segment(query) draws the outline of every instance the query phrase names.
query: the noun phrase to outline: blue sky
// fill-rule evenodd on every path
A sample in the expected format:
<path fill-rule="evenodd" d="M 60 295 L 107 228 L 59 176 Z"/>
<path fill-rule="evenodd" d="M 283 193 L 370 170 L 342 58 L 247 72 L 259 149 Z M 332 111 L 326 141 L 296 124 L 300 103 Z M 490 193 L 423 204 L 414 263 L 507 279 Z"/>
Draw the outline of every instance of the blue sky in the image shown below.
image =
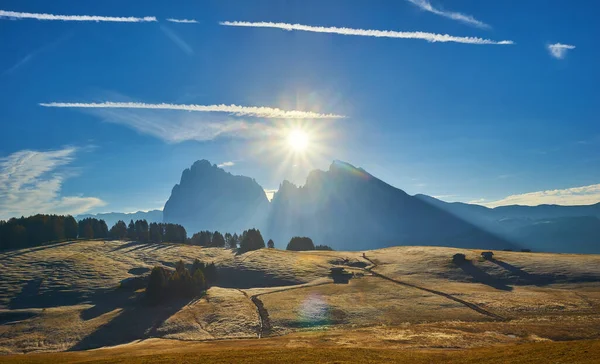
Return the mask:
<path fill-rule="evenodd" d="M 412 194 L 421 192 L 450 201 L 475 201 L 492 206 L 510 203 L 592 203 L 600 201 L 600 129 L 598 105 L 600 98 L 597 37 L 600 31 L 596 18 L 600 5 L 594 2 L 544 1 L 397 0 L 393 1 L 210 1 L 175 4 L 147 1 L 142 8 L 136 2 L 4 1 L 0 7 L 0 106 L 3 131 L 0 135 L 0 218 L 37 212 L 81 213 L 161 208 L 184 169 L 200 158 L 219 164 L 227 162 L 225 170 L 255 178 L 265 189 L 274 190 L 285 177 L 301 185 L 310 169 L 326 169 L 333 159 L 345 160 Z M 102 107 L 106 102 L 207 106 L 209 111 L 193 111 Z M 293 151 L 286 141 L 289 131 L 303 129 L 311 140 L 305 152 Z M 98 16 L 100 21 L 76 21 L 84 18 L 45 20 L 50 15 Z M 261 23 L 304 24 L 310 30 L 281 30 L 279 25 Z M 364 30 L 411 32 L 380 37 Z M 136 17 L 138 21 L 107 21 L 107 17 Z M 439 42 L 436 34 L 449 34 L 453 41 Z M 239 105 L 242 109 L 218 108 L 210 105 Z M 47 107 L 39 104 L 66 103 L 65 107 Z M 222 25 L 226 22 L 248 22 L 240 26 Z M 166 19 L 196 20 L 187 24 Z M 481 44 L 512 40 L 513 44 Z M 268 107 L 267 112 L 248 107 Z M 157 21 L 140 21 L 151 16 Z"/>

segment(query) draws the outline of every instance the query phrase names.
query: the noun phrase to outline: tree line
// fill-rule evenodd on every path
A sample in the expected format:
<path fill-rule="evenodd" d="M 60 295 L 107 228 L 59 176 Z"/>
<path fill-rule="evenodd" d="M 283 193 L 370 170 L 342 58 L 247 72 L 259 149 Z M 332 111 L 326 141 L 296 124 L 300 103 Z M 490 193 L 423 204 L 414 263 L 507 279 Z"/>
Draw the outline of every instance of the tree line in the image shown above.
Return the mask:
<path fill-rule="evenodd" d="M 71 216 L 50 215 L 38 214 L 30 217 L 12 218 L 7 221 L 0 220 L 0 250 L 21 248 L 37 246 L 47 242 L 78 238 L 79 231 L 77 220 Z"/>
<path fill-rule="evenodd" d="M 132 240 L 144 243 L 150 242 L 157 243 L 165 242 L 180 243 L 185 243 L 189 240 L 187 237 L 187 233 L 184 227 L 178 224 L 166 223 L 149 223 L 145 220 L 130 220 L 130 222 L 127 226 L 124 221 L 120 220 L 109 230 L 108 236 L 113 239 L 122 240 Z"/>
<path fill-rule="evenodd" d="M 266 245 L 259 229 L 244 230 L 241 234 L 222 233 L 218 231 L 201 231 L 194 234 L 189 238 L 184 227 L 178 224 L 168 223 L 149 223 L 145 220 L 130 220 L 129 225 L 120 220 L 108 230 L 105 220 L 94 218 L 85 218 L 78 222 L 71 216 L 37 214 L 29 217 L 12 218 L 7 221 L 0 220 L 0 250 L 23 248 L 37 246 L 50 242 L 61 241 L 79 238 L 84 239 L 111 239 L 158 243 L 167 242 L 194 245 L 205 247 L 216 247 L 234 249 L 241 253 L 267 247 L 273 249 L 275 245 L 272 239 Z M 319 245 L 315 246 L 311 239 L 306 237 L 293 237 L 287 245 L 287 250 L 332 250 L 327 245 Z"/>

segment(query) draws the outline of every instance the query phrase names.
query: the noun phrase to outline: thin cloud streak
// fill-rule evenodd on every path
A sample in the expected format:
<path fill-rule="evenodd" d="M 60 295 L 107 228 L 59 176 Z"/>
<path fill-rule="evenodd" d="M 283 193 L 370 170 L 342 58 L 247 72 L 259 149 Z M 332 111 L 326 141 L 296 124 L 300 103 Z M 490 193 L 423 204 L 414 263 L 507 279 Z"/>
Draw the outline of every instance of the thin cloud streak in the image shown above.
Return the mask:
<path fill-rule="evenodd" d="M 0 19 L 7 18 L 11 20 L 24 19 L 31 19 L 53 21 L 58 21 L 103 22 L 123 22 L 127 23 L 148 22 L 155 22 L 157 21 L 156 17 L 112 17 L 105 16 L 83 15 L 60 15 L 41 13 L 33 13 L 19 12 L 0 10 Z"/>
<path fill-rule="evenodd" d="M 510 205 L 516 205 L 535 206 L 543 204 L 572 205 L 588 205 L 600 202 L 600 184 L 578 187 L 563 189 L 550 190 L 526 193 L 522 194 L 512 195 L 500 200 L 487 202 L 483 199 L 468 202 L 490 207 Z"/>
<path fill-rule="evenodd" d="M 187 54 L 190 55 L 194 53 L 194 52 L 190 45 L 187 43 L 185 41 L 169 28 L 165 26 L 161 25 L 160 28 L 163 33 L 171 40 L 183 51 Z"/>
<path fill-rule="evenodd" d="M 235 165 L 236 164 L 232 161 L 228 161 L 226 162 L 222 162 L 224 163 L 217 164 L 217 167 L 221 168 L 226 167 L 230 167 Z"/>
<path fill-rule="evenodd" d="M 2 71 L 2 75 L 7 75 L 12 73 L 19 69 L 22 66 L 26 64 L 32 60 L 40 54 L 56 46 L 64 41 L 68 38 L 72 36 L 72 33 L 70 33 L 60 38 L 55 41 L 45 45 L 33 51 L 25 56 L 12 66 L 3 72 Z"/>
<path fill-rule="evenodd" d="M 378 37 L 408 39 L 418 39 L 425 40 L 429 42 L 451 42 L 468 44 L 487 45 L 511 45 L 515 43 L 510 40 L 497 41 L 475 37 L 466 37 L 454 36 L 446 34 L 438 34 L 418 31 L 414 32 L 408 32 L 381 30 L 360 29 L 316 26 L 312 26 L 299 24 L 263 22 L 222 21 L 218 24 L 225 26 L 244 27 L 271 28 L 275 28 L 290 31 L 294 30 L 312 32 L 357 36 Z"/>
<path fill-rule="evenodd" d="M 113 102 L 91 103 L 73 103 L 51 102 L 38 104 L 43 107 L 74 108 L 131 109 L 175 110 L 199 112 L 217 112 L 226 113 L 237 116 L 244 116 L 266 118 L 295 119 L 336 119 L 343 118 L 346 116 L 333 114 L 325 114 L 313 112 L 292 110 L 288 111 L 269 107 L 251 107 L 235 105 L 207 105 L 185 104 L 169 104 L 167 103 L 153 104 L 133 102 Z"/>
<path fill-rule="evenodd" d="M 193 24 L 198 23 L 198 21 L 194 19 L 181 19 L 167 18 L 166 20 L 170 22 L 176 23 Z"/>
<path fill-rule="evenodd" d="M 547 47 L 552 57 L 556 58 L 557 59 L 562 59 L 565 57 L 568 50 L 571 50 L 577 48 L 573 45 L 557 43 L 553 44 L 548 44 Z"/>
<path fill-rule="evenodd" d="M 447 11 L 436 8 L 427 0 L 406 0 L 424 10 L 432 13 L 438 15 L 451 19 L 473 26 L 484 29 L 489 29 L 492 27 L 485 23 L 474 18 L 473 16 L 456 12 L 451 11 Z"/>

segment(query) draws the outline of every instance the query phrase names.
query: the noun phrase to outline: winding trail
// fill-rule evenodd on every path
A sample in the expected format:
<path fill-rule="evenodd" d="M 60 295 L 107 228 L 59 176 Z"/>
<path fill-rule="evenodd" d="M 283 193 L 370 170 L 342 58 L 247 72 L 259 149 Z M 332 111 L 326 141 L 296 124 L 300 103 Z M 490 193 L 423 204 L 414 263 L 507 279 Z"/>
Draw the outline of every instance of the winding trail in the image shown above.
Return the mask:
<path fill-rule="evenodd" d="M 392 282 L 400 285 L 417 289 L 431 293 L 451 300 L 461 304 L 479 313 L 487 316 L 495 320 L 500 321 L 508 321 L 508 319 L 496 314 L 486 310 L 480 307 L 475 304 L 461 299 L 449 294 L 439 291 L 427 288 L 413 284 L 397 280 L 374 271 L 374 269 L 379 265 L 369 258 L 363 253 L 363 258 L 373 264 L 369 267 L 365 268 L 365 270 L 378 277 Z"/>
<path fill-rule="evenodd" d="M 256 307 L 257 312 L 259 320 L 259 329 L 257 335 L 259 339 L 265 337 L 272 336 L 271 330 L 272 328 L 268 312 L 263 303 L 258 296 L 261 296 L 276 293 L 298 289 L 309 287 L 313 287 L 328 284 L 333 284 L 332 282 L 327 281 L 323 282 L 313 283 L 308 283 L 292 286 L 286 286 L 279 289 L 267 292 L 255 294 L 250 296 L 244 290 L 238 289 L 245 297 L 249 298 Z"/>

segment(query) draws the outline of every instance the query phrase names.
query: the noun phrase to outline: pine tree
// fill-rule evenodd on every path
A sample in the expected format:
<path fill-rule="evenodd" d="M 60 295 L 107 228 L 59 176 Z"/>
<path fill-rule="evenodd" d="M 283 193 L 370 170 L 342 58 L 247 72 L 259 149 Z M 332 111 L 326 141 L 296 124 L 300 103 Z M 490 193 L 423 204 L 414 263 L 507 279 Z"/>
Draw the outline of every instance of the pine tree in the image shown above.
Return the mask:
<path fill-rule="evenodd" d="M 242 239 L 240 243 L 240 253 L 244 253 L 250 251 L 260 249 L 266 247 L 262 235 L 258 229 L 251 229 L 246 231 L 242 235 Z"/>
<path fill-rule="evenodd" d="M 127 238 L 130 240 L 137 240 L 136 232 L 135 229 L 135 225 L 132 219 L 131 218 L 127 231 Z"/>
<path fill-rule="evenodd" d="M 216 230 L 212 236 L 212 242 L 211 246 L 216 247 L 221 247 L 221 248 L 225 247 L 225 241 L 224 236 L 219 232 L 217 231 Z"/>
<path fill-rule="evenodd" d="M 74 217 L 70 215 L 69 215 L 65 217 L 64 224 L 64 228 L 65 238 L 68 239 L 75 239 L 77 238 L 78 228 L 78 224 Z"/>

